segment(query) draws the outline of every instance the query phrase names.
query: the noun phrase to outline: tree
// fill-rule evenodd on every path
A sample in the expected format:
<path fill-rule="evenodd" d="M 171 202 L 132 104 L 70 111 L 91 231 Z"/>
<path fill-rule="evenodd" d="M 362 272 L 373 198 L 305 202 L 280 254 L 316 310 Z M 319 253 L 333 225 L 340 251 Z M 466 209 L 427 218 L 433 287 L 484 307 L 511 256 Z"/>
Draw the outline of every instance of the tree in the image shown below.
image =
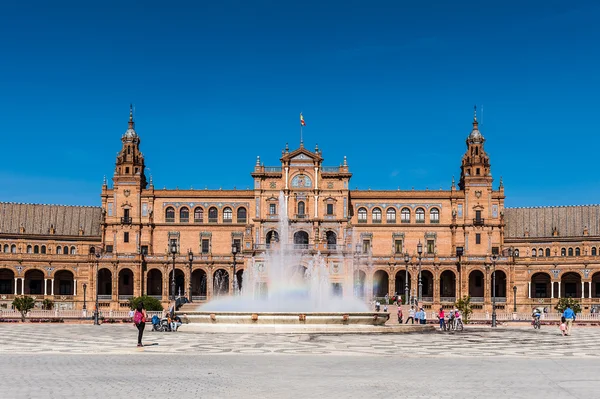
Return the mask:
<path fill-rule="evenodd" d="M 27 296 L 23 296 L 21 297 L 17 297 L 13 300 L 12 304 L 16 310 L 17 309 L 21 314 L 22 320 L 23 323 L 25 320 L 25 316 L 30 310 L 34 308 L 35 302 L 35 300 L 31 297 Z"/>
<path fill-rule="evenodd" d="M 581 306 L 579 302 L 575 299 L 573 298 L 564 298 L 564 297 L 559 299 L 558 303 L 555 307 L 555 309 L 562 314 L 567 307 L 567 305 L 569 305 L 573 311 L 577 314 L 581 312 Z"/>
<path fill-rule="evenodd" d="M 129 299 L 129 305 L 131 309 L 135 310 L 139 302 L 143 302 L 144 308 L 148 311 L 162 311 L 163 309 L 161 302 L 156 298 L 145 295 L 144 296 L 136 297 Z"/>
<path fill-rule="evenodd" d="M 465 323 L 468 323 L 470 317 L 472 313 L 472 309 L 470 301 L 471 297 L 467 295 L 455 302 L 455 305 L 460 312 Z"/>
<path fill-rule="evenodd" d="M 42 303 L 42 309 L 45 310 L 52 310 L 54 305 L 53 301 L 50 299 L 44 299 Z"/>

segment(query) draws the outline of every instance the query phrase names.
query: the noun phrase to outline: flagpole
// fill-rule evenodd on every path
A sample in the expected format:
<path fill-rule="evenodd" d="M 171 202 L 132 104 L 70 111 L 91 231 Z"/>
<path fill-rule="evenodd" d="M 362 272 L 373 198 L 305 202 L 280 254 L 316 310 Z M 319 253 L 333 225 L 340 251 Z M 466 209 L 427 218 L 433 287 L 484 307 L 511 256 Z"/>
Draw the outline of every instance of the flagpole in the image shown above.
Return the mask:
<path fill-rule="evenodd" d="M 300 142 L 301 148 L 303 145 L 303 137 L 302 126 L 303 128 L 302 123 L 302 111 L 300 114 L 300 138 L 301 138 Z"/>

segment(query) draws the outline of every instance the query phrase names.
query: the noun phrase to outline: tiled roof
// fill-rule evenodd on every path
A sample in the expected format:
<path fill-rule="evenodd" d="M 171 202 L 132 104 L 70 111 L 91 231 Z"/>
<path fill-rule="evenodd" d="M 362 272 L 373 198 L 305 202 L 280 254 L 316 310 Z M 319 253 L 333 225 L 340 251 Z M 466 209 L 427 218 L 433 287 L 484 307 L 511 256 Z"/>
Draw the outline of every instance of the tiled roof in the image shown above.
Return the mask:
<path fill-rule="evenodd" d="M 23 226 L 25 230 L 24 234 L 49 234 L 51 225 L 53 225 L 55 230 L 55 235 L 79 235 L 80 226 L 83 230 L 83 236 L 91 236 L 96 237 L 100 236 L 101 208 L 97 207 L 76 206 L 33 204 L 11 203 L 0 202 L 0 233 L 11 233 L 15 234 L 20 233 L 20 227 Z"/>
<path fill-rule="evenodd" d="M 600 205 L 582 205 L 577 206 L 536 207 L 528 208 L 505 208 L 505 224 L 506 222 L 505 235 L 506 238 L 514 238 L 525 237 L 526 229 L 531 237 L 552 237 L 554 228 L 558 230 L 558 237 L 582 237 L 586 227 L 590 236 L 600 236 Z"/>

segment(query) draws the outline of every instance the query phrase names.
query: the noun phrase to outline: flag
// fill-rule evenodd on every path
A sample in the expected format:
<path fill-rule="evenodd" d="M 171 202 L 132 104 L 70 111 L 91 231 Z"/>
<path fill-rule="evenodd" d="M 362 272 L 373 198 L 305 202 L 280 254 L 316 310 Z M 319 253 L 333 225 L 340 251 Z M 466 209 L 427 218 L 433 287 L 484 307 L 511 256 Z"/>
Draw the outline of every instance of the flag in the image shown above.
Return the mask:
<path fill-rule="evenodd" d="M 301 126 L 306 126 L 302 113 L 300 113 L 300 122 Z"/>

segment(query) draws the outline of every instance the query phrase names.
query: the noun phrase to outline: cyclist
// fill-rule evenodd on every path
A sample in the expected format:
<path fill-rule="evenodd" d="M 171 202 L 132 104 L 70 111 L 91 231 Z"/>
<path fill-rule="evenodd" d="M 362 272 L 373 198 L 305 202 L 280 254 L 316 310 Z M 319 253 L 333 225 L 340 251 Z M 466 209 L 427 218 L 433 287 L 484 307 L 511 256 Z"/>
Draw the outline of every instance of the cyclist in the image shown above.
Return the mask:
<path fill-rule="evenodd" d="M 541 311 L 538 309 L 540 308 L 535 308 L 532 313 L 532 325 L 536 325 L 537 322 L 538 326 L 540 321 L 541 315 Z"/>

